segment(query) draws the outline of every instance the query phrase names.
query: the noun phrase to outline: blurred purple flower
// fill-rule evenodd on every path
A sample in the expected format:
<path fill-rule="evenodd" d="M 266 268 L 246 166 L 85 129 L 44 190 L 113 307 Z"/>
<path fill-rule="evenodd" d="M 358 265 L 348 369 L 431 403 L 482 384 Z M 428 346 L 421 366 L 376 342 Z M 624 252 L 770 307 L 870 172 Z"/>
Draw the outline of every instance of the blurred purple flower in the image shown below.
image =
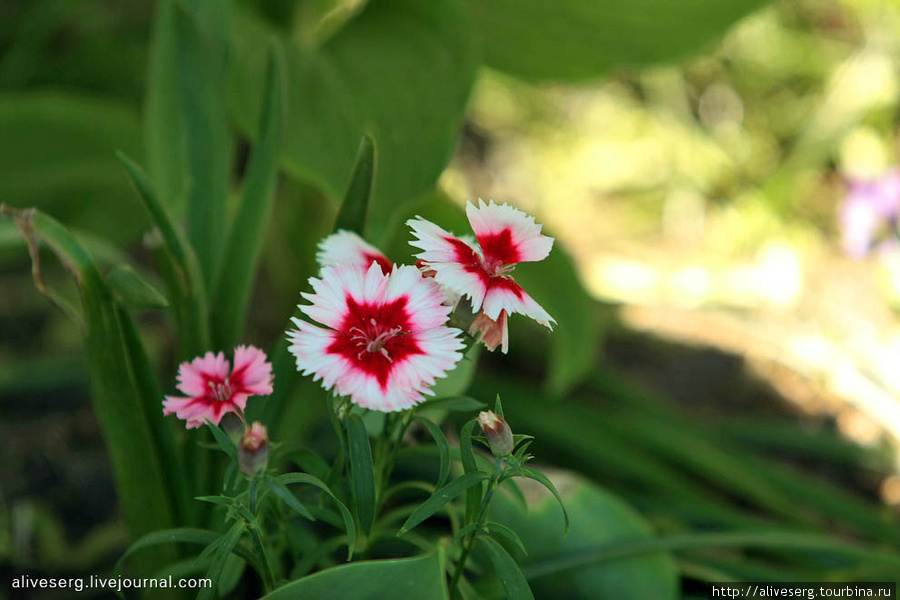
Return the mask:
<path fill-rule="evenodd" d="M 858 180 L 848 182 L 847 194 L 840 208 L 839 216 L 843 251 L 850 257 L 861 258 L 868 254 L 871 249 L 879 228 L 887 224 L 895 232 L 900 209 L 900 169 L 894 169 L 873 180 L 864 181 Z"/>

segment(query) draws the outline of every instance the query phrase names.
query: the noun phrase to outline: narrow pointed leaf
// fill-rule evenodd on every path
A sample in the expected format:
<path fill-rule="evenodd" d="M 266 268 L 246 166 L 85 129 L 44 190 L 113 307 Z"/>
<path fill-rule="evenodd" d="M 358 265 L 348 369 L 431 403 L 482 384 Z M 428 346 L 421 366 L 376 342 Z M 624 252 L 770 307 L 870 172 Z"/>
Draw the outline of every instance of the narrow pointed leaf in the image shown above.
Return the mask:
<path fill-rule="evenodd" d="M 220 581 L 228 559 L 235 550 L 245 530 L 246 525 L 241 521 L 237 521 L 221 539 L 207 573 L 207 577 L 214 582 L 214 586 L 203 588 L 197 596 L 198 600 L 210 600 L 216 595 L 218 583 Z"/>
<path fill-rule="evenodd" d="M 551 492 L 556 499 L 563 513 L 565 524 L 565 531 L 567 534 L 570 526 L 569 517 L 564 504 L 554 484 L 542 472 L 530 467 L 520 467 L 519 472 L 522 476 L 538 482 Z"/>
<path fill-rule="evenodd" d="M 483 402 L 467 396 L 460 396 L 456 397 L 440 398 L 432 400 L 428 400 L 419 406 L 423 409 L 431 408 L 440 409 L 457 412 L 468 412 L 485 409 L 487 407 Z"/>
<path fill-rule="evenodd" d="M 297 513 L 311 521 L 317 520 L 301 502 L 278 480 L 268 480 L 267 485 L 271 491 Z"/>
<path fill-rule="evenodd" d="M 358 517 L 363 531 L 368 534 L 374 521 L 375 511 L 375 497 L 376 493 L 374 469 L 368 434 L 362 420 L 358 415 L 350 414 L 345 421 L 347 432 L 348 450 L 351 472 L 351 487 Z"/>
<path fill-rule="evenodd" d="M 492 522 L 488 522 L 486 525 L 487 530 L 491 533 L 502 537 L 506 539 L 516 546 L 519 551 L 524 555 L 528 554 L 526 547 L 517 533 L 507 526 L 500 523 Z"/>
<path fill-rule="evenodd" d="M 127 308 L 139 310 L 144 309 L 154 309 L 167 307 L 169 303 L 165 296 L 129 265 L 120 264 L 115 266 L 107 275 L 106 279 L 107 283 L 114 294 L 118 302 Z"/>
<path fill-rule="evenodd" d="M 434 514 L 464 491 L 479 485 L 490 476 L 480 472 L 474 472 L 465 474 L 438 490 L 411 514 L 398 532 L 398 537 L 403 535 Z"/>
<path fill-rule="evenodd" d="M 440 454 L 440 464 L 439 477 L 436 486 L 439 490 L 444 484 L 449 474 L 450 462 L 450 450 L 448 441 L 438 425 L 426 418 L 422 417 L 418 417 L 414 419 L 424 425 L 434 440 Z"/>
<path fill-rule="evenodd" d="M 342 229 L 357 232 L 360 236 L 364 234 L 369 205 L 373 193 L 376 164 L 376 149 L 374 139 L 367 134 L 362 137 L 357 153 L 349 184 L 335 222 L 335 231 Z"/>
<path fill-rule="evenodd" d="M 355 523 L 351 514 L 345 505 L 332 491 L 326 484 L 319 479 L 311 475 L 303 473 L 290 473 L 279 476 L 276 480 L 286 485 L 298 483 L 307 484 L 317 487 L 330 496 L 338 508 L 344 521 L 346 534 L 348 539 L 348 561 L 352 558 L 356 540 L 356 530 Z"/>
<path fill-rule="evenodd" d="M 215 424 L 208 420 L 207 423 L 208 427 L 222 451 L 225 452 L 232 461 L 237 461 L 237 448 L 235 443 L 224 431 L 220 426 Z"/>
<path fill-rule="evenodd" d="M 281 139 L 283 103 L 282 68 L 280 55 L 274 47 L 270 53 L 265 95 L 257 140 L 250 157 L 244 184 L 244 190 L 228 237 L 213 296 L 213 319 L 218 347 L 231 347 L 239 338 L 275 193 L 278 173 L 278 155 Z"/>
<path fill-rule="evenodd" d="M 534 597 L 524 575 L 516 562 L 501 544 L 486 535 L 477 538 L 482 542 L 502 584 L 508 598 L 519 600 L 533 600 Z"/>

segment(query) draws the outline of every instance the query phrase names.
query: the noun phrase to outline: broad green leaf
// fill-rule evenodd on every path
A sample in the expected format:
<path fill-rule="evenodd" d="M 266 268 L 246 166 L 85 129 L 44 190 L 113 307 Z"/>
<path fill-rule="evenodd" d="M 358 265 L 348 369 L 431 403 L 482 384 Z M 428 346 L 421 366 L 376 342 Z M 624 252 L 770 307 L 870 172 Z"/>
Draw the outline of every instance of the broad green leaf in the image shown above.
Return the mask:
<path fill-rule="evenodd" d="M 164 308 L 168 306 L 168 301 L 164 295 L 132 267 L 122 264 L 114 267 L 106 276 L 107 283 L 115 295 L 118 302 L 125 307 L 138 310 L 143 309 Z"/>
<path fill-rule="evenodd" d="M 558 555 L 570 556 L 583 549 L 605 544 L 624 543 L 636 540 L 653 540 L 651 528 L 637 512 L 619 498 L 591 483 L 564 472 L 557 472 L 553 477 L 571 518 L 572 527 L 568 534 L 564 534 L 564 519 L 555 499 L 541 489 L 541 483 L 517 479 L 528 500 L 527 510 L 507 494 L 496 494 L 492 506 L 491 519 L 505 525 L 518 534 L 529 554 L 527 558 L 520 557 L 532 588 L 538 597 L 610 597 L 640 600 L 646 598 L 675 599 L 680 589 L 675 565 L 669 557 L 662 553 L 572 571 L 563 577 L 533 578 L 529 569 L 531 564 L 540 564 Z M 518 552 L 513 545 L 509 547 L 514 554 Z"/>
<path fill-rule="evenodd" d="M 596 78 L 622 67 L 636 67 L 679 59 L 702 49 L 738 19 L 766 3 L 762 0 L 638 0 L 627 2 L 584 0 L 560 0 L 551 3 L 540 0 L 462 0 L 469 10 L 483 40 L 485 60 L 488 65 L 524 78 L 563 81 L 577 81 Z"/>
<path fill-rule="evenodd" d="M 490 477 L 486 474 L 479 471 L 465 474 L 439 489 L 410 515 L 397 534 L 400 537 L 434 514 L 464 491 L 480 484 Z"/>
<path fill-rule="evenodd" d="M 168 209 L 159 199 L 155 190 L 139 166 L 122 153 L 117 153 L 118 157 L 128 173 L 140 197 L 153 225 L 159 230 L 163 242 L 165 261 L 160 268 L 167 280 L 181 342 L 181 354 L 186 358 L 195 356 L 209 350 L 209 339 L 206 292 L 199 264 L 193 250 L 176 227 Z"/>
<path fill-rule="evenodd" d="M 281 144 L 283 106 L 282 63 L 278 51 L 273 48 L 270 53 L 263 110 L 259 120 L 259 135 L 250 157 L 239 207 L 230 227 L 230 231 L 213 293 L 212 318 L 216 333 L 216 347 L 232 347 L 239 339 L 259 260 L 260 253 L 274 198 L 278 172 L 278 155 Z"/>
<path fill-rule="evenodd" d="M 364 234 L 369 208 L 374 189 L 374 180 L 376 169 L 376 149 L 375 142 L 370 135 L 364 135 L 359 146 L 348 186 L 335 221 L 334 231 L 343 229 L 355 232 L 360 235 Z"/>
<path fill-rule="evenodd" d="M 121 149 L 133 154 L 139 150 L 140 122 L 138 113 L 130 106 L 99 97 L 61 92 L 6 93 L 0 99 L 0 199 L 19 206 L 33 206 L 58 219 L 69 227 L 93 234 L 118 244 L 135 240 L 146 227 L 136 216 L 141 213 L 137 207 L 123 200 L 128 197 L 129 185 L 116 171 L 115 150 Z"/>
<path fill-rule="evenodd" d="M 356 536 L 356 528 L 352 515 L 345 505 L 333 492 L 326 484 L 319 479 L 311 475 L 303 473 L 290 473 L 281 475 L 276 480 L 286 485 L 298 483 L 313 485 L 323 491 L 334 501 L 340 512 L 343 519 L 348 540 L 348 560 L 351 559 L 355 548 Z"/>
<path fill-rule="evenodd" d="M 266 482 L 271 491 L 297 513 L 311 521 L 316 521 L 315 517 L 309 511 L 285 486 L 285 485 L 276 479 L 273 479 Z"/>
<path fill-rule="evenodd" d="M 340 198 L 346 189 L 360 137 L 368 133 L 378 141 L 377 188 L 370 209 L 366 236 L 379 243 L 395 207 L 413 200 L 435 182 L 451 155 L 475 71 L 475 53 L 464 10 L 453 0 L 370 0 L 363 10 L 327 41 L 315 48 L 290 35 L 283 37 L 287 75 L 287 107 L 285 165 L 292 174 L 320 185 L 333 198 Z M 262 40 L 277 33 L 249 15 L 235 20 L 236 29 L 230 98 L 238 121 L 245 131 L 251 131 L 253 115 L 258 114 L 256 94 L 264 61 Z"/>
<path fill-rule="evenodd" d="M 133 361 L 141 356 L 128 353 L 121 321 L 122 315 L 94 262 L 60 223 L 37 210 L 17 211 L 2 204 L 0 214 L 12 216 L 30 244 L 46 243 L 71 273 L 77 282 L 85 317 L 84 348 L 91 375 L 91 397 L 107 445 L 120 503 L 130 534 L 135 537 L 173 524 L 174 508 L 171 504 L 172 494 L 165 476 L 163 459 L 141 400 L 155 392 L 139 387 L 145 381 L 136 379 Z M 145 365 L 136 365 L 142 373 Z"/>
<path fill-rule="evenodd" d="M 386 598 L 413 598 L 417 600 L 447 600 L 447 592 L 444 571 L 444 560 L 441 553 L 433 553 L 419 557 L 402 559 L 363 561 L 328 569 L 289 583 L 265 596 L 260 600 L 382 600 Z"/>
<path fill-rule="evenodd" d="M 488 536 L 481 536 L 477 539 L 483 544 L 501 582 L 509 600 L 533 600 L 534 596 L 521 570 L 516 562 L 503 546 Z"/>
<path fill-rule="evenodd" d="M 472 436 L 478 420 L 472 419 L 465 424 L 461 430 L 459 446 L 461 461 L 464 471 L 467 475 L 479 472 L 474 453 L 472 442 Z M 482 486 L 468 488 L 466 495 L 466 522 L 473 522 L 482 500 Z"/>
<path fill-rule="evenodd" d="M 375 476 L 369 437 L 362 419 L 357 414 L 348 414 L 345 420 L 347 435 L 347 444 L 351 475 L 350 482 L 357 514 L 363 531 L 368 534 L 374 521 L 376 493 Z"/>
<path fill-rule="evenodd" d="M 449 474 L 450 462 L 450 451 L 448 442 L 440 427 L 429 419 L 422 417 L 416 417 L 414 420 L 421 423 L 429 432 L 439 450 L 440 456 L 440 468 L 438 481 L 435 487 L 440 488 L 444 485 Z"/>
<path fill-rule="evenodd" d="M 558 503 L 562 511 L 564 519 L 564 535 L 569 533 L 570 523 L 568 513 L 561 497 L 555 486 L 549 478 L 538 470 L 530 467 L 522 467 L 518 469 L 518 473 L 527 478 L 536 481 L 550 491 Z"/>

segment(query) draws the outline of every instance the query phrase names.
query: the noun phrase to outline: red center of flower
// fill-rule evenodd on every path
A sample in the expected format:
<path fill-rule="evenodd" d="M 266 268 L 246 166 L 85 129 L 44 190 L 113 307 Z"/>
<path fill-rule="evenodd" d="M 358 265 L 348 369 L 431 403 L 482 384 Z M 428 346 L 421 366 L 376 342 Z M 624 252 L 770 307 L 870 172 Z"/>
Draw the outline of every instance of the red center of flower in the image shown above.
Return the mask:
<path fill-rule="evenodd" d="M 466 271 L 479 277 L 486 288 L 502 288 L 511 292 L 520 300 L 523 296 L 522 289 L 509 275 L 518 260 L 519 254 L 517 249 L 512 244 L 510 230 L 506 229 L 497 234 L 492 234 L 481 238 L 487 244 L 490 251 L 480 242 L 484 254 L 490 260 L 484 260 L 466 243 L 454 237 L 448 237 L 444 239 L 453 246 L 456 262 Z"/>
<path fill-rule="evenodd" d="M 410 356 L 423 353 L 411 332 L 410 319 L 406 309 L 408 298 L 402 297 L 389 303 L 381 304 L 359 303 L 352 298 L 347 299 L 348 313 L 338 330 L 339 334 L 326 350 L 328 353 L 339 354 L 350 360 L 354 366 L 375 377 L 382 389 L 386 389 L 390 373 L 395 366 Z"/>
<path fill-rule="evenodd" d="M 210 389 L 210 394 L 215 400 L 222 401 L 229 400 L 233 394 L 233 389 L 227 377 L 224 381 L 218 381 L 220 382 L 209 380 L 207 383 Z"/>

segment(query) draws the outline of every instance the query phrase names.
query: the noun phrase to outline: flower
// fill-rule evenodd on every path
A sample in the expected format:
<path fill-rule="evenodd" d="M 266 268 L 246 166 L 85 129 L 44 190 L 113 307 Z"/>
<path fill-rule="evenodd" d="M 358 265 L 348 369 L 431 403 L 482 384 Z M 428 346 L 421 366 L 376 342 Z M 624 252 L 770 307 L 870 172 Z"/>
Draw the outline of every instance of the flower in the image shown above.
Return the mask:
<path fill-rule="evenodd" d="M 319 251 L 316 256 L 317 262 L 323 267 L 345 265 L 355 265 L 367 269 L 373 262 L 377 262 L 385 275 L 392 271 L 392 263 L 382 252 L 354 232 L 346 230 L 340 230 L 324 238 L 319 245 Z"/>
<path fill-rule="evenodd" d="M 514 446 L 514 438 L 510 428 L 506 421 L 499 415 L 491 411 L 481 411 L 478 416 L 478 422 L 487 440 L 491 450 L 495 456 L 502 456 L 510 453 Z"/>
<path fill-rule="evenodd" d="M 839 216 L 843 251 L 852 258 L 861 258 L 869 253 L 880 227 L 887 225 L 894 231 L 900 212 L 900 170 L 894 169 L 873 180 L 865 181 L 858 180 L 848 182 L 847 194 L 840 208 Z"/>
<path fill-rule="evenodd" d="M 244 434 L 238 447 L 238 462 L 240 470 L 246 475 L 253 476 L 267 466 L 269 441 L 266 428 L 258 421 L 254 421 Z"/>
<path fill-rule="evenodd" d="M 235 347 L 233 372 L 222 351 L 217 354 L 208 352 L 203 356 L 181 364 L 178 373 L 178 390 L 188 397 L 165 396 L 163 415 L 174 414 L 185 421 L 188 429 L 199 427 L 208 420 L 218 425 L 224 414 L 232 412 L 241 416 L 250 395 L 270 395 L 273 390 L 272 366 L 263 352 L 254 346 L 242 346 Z"/>
<path fill-rule="evenodd" d="M 321 380 L 325 389 L 334 389 L 338 394 L 348 396 L 358 406 L 386 412 L 406 409 L 420 402 L 438 377 L 443 377 L 461 358 L 462 341 L 457 337 L 459 330 L 445 326 L 451 308 L 442 304 L 444 297 L 433 280 L 423 278 L 415 266 L 398 266 L 386 275 L 378 264 L 374 263 L 366 271 L 351 265 L 323 268 L 320 278 L 309 279 L 315 293 L 301 295 L 312 304 L 298 306 L 311 319 L 323 327 L 293 317 L 297 329 L 288 331 L 289 349 L 296 359 L 298 369 L 304 374 L 314 374 L 314 380 Z"/>
<path fill-rule="evenodd" d="M 507 348 L 507 316 L 516 313 L 522 314 L 551 329 L 555 320 L 516 283 L 511 274 L 516 264 L 543 260 L 548 256 L 553 244 L 553 238 L 540 234 L 542 226 L 535 223 L 534 218 L 506 204 L 497 205 L 492 201 L 486 205 L 480 198 L 478 207 L 468 202 L 466 211 L 471 226 L 476 236 L 477 244 L 469 242 L 420 217 L 407 221 L 416 238 L 409 243 L 423 251 L 416 255 L 423 268 L 434 272 L 434 278 L 441 286 L 470 299 L 473 311 L 477 316 L 471 328 L 483 334 L 483 339 L 490 350 L 501 344 L 503 353 Z"/>

